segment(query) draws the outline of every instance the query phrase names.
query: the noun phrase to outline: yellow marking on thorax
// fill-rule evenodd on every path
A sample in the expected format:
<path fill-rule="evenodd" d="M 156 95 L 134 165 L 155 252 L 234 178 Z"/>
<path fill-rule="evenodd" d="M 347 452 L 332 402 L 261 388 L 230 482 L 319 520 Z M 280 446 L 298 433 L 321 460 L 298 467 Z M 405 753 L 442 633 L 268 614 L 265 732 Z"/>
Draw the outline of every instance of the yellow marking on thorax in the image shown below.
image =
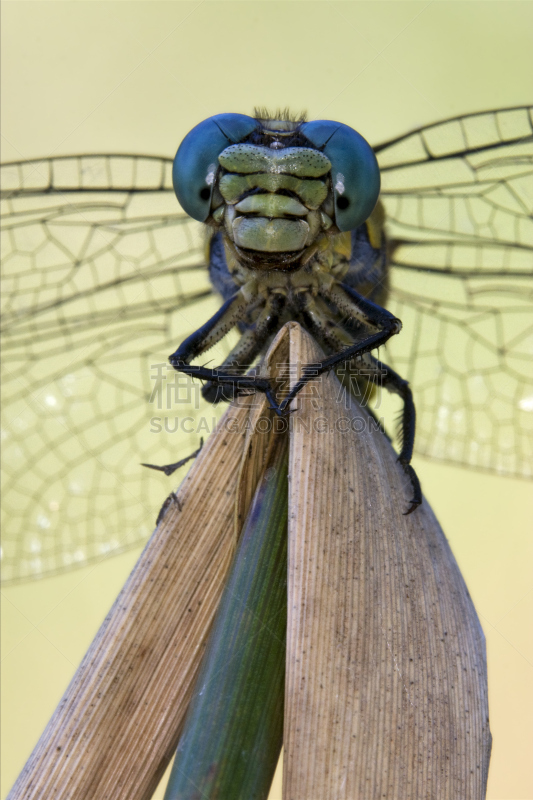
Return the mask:
<path fill-rule="evenodd" d="M 206 264 L 209 265 L 211 256 L 211 241 L 215 234 L 215 230 L 212 228 L 204 225 L 204 255 Z"/>
<path fill-rule="evenodd" d="M 350 260 L 352 254 L 351 233 L 350 231 L 346 231 L 335 236 L 332 240 L 334 254 L 346 259 Z"/>
<path fill-rule="evenodd" d="M 382 244 L 383 231 L 385 218 L 385 210 L 380 200 L 378 202 L 374 210 L 366 222 L 367 230 L 370 244 L 375 249 L 380 249 Z"/>

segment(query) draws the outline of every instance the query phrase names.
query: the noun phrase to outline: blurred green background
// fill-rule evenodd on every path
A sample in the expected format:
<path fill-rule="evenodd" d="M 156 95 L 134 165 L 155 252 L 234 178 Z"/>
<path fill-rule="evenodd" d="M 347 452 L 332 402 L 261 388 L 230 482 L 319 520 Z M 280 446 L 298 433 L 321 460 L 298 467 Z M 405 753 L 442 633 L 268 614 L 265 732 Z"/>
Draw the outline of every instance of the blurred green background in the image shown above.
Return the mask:
<path fill-rule="evenodd" d="M 251 113 L 255 105 L 308 110 L 309 117 L 337 119 L 354 126 L 373 144 L 421 125 L 462 113 L 527 103 L 531 98 L 533 7 L 532 2 L 253 2 L 31 2 L 4 0 L 2 12 L 2 160 L 91 152 L 124 152 L 173 156 L 181 139 L 200 119 L 224 111 Z M 491 726 L 494 739 L 488 794 L 491 800 L 530 800 L 533 796 L 531 757 L 533 742 L 533 643 L 531 637 L 533 575 L 531 554 L 533 494 L 529 484 L 415 459 L 415 467 L 460 565 L 486 633 L 488 650 Z M 9 790 L 139 554 L 138 550 L 65 575 L 2 591 L 2 798 Z M 270 800 L 282 798 L 279 769 Z"/>

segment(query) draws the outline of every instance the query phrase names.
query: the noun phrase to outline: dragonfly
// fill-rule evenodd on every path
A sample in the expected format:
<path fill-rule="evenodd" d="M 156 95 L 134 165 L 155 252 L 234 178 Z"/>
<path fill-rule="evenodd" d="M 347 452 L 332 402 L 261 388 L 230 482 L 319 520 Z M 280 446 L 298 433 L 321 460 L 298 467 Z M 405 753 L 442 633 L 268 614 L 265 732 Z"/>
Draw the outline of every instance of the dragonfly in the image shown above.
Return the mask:
<path fill-rule="evenodd" d="M 140 462 L 167 463 L 194 449 L 216 424 L 223 404 L 212 404 L 213 385 L 202 392 L 200 382 L 173 370 L 168 354 L 181 353 L 174 366 L 193 367 L 178 347 L 218 312 L 225 298 L 224 275 L 213 276 L 213 253 L 220 241 L 178 208 L 174 192 L 171 157 L 90 154 L 12 163 L 2 165 L 3 270 L 3 422 L 4 482 L 2 572 L 5 583 L 15 583 L 94 562 L 143 543 L 152 532 L 154 516 L 169 488 L 164 474 L 140 467 Z M 416 407 L 415 452 L 424 457 L 508 476 L 533 477 L 533 292 L 533 109 L 527 106 L 471 114 L 428 125 L 372 148 L 382 177 L 378 209 L 384 220 L 386 280 L 378 282 L 388 314 L 402 322 L 402 331 L 380 344 L 384 362 L 410 385 Z M 219 339 L 209 353 L 213 366 L 233 363 L 245 326 Z M 372 397 L 374 413 L 388 420 L 399 405 L 380 391 Z M 294 191 L 280 195 L 294 200 Z"/>

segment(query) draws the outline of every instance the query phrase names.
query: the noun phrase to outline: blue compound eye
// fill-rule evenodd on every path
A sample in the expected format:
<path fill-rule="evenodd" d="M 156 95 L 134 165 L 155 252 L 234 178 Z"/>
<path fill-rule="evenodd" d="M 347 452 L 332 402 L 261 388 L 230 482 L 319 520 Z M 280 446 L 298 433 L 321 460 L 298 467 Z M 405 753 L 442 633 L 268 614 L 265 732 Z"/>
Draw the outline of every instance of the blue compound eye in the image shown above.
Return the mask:
<path fill-rule="evenodd" d="M 179 147 L 173 163 L 173 186 L 178 199 L 185 212 L 198 221 L 205 222 L 210 212 L 211 200 L 218 164 L 218 156 L 229 145 L 238 143 L 257 127 L 257 122 L 249 116 L 229 113 L 216 115 L 201 122 L 188 133 Z"/>
<path fill-rule="evenodd" d="M 335 222 L 340 231 L 354 230 L 368 218 L 375 206 L 378 199 L 380 188 L 380 174 L 376 158 L 371 147 L 361 135 L 347 125 L 331 121 L 318 120 L 306 123 L 301 127 L 301 131 L 308 140 L 328 157 L 332 164 L 331 173 L 335 199 Z"/>

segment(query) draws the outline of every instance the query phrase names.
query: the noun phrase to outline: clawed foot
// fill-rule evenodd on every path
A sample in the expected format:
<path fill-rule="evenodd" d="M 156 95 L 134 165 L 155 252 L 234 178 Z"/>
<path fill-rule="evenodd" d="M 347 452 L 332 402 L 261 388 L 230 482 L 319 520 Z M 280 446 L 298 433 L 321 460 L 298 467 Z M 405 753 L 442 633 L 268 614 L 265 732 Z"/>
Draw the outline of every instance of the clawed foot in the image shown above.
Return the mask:
<path fill-rule="evenodd" d="M 182 505 L 176 493 L 171 492 L 163 504 L 159 512 L 158 516 L 156 520 L 156 528 L 163 519 L 170 505 L 173 503 L 177 506 L 179 511 L 182 512 Z"/>
<path fill-rule="evenodd" d="M 412 466 L 408 463 L 404 463 L 399 459 L 400 462 L 404 470 L 410 481 L 413 491 L 413 496 L 409 503 L 409 507 L 406 512 L 403 512 L 403 515 L 407 516 L 417 509 L 421 504 L 423 499 L 419 480 Z"/>
<path fill-rule="evenodd" d="M 204 441 L 202 436 L 200 440 L 200 445 L 198 449 L 188 456 L 172 464 L 160 466 L 146 463 L 142 463 L 141 465 L 158 471 L 162 471 L 166 476 L 170 476 L 178 469 L 189 461 L 197 457 L 203 446 Z"/>

